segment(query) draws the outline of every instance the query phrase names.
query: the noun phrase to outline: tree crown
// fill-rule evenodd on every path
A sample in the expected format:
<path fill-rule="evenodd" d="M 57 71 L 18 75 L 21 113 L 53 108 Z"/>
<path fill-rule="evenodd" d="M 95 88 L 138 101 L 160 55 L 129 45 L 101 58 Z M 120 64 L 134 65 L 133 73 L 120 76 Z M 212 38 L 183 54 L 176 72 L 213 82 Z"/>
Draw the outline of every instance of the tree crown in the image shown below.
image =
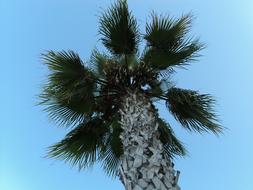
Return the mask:
<path fill-rule="evenodd" d="M 183 127 L 191 131 L 206 132 L 210 131 L 218 134 L 222 129 L 213 110 L 214 99 L 209 95 L 190 90 L 177 88 L 170 85 L 170 78 L 175 68 L 185 66 L 199 56 L 199 52 L 203 47 L 199 40 L 189 37 L 188 33 L 191 27 L 192 19 L 191 15 L 185 15 L 178 19 L 174 19 L 168 16 L 159 16 L 152 12 L 151 22 L 146 24 L 146 31 L 144 35 L 140 33 L 136 19 L 129 10 L 125 0 L 120 0 L 102 14 L 99 21 L 99 29 L 100 39 L 108 51 L 105 53 L 94 50 L 89 61 L 83 62 L 77 53 L 70 51 L 64 51 L 58 52 L 50 51 L 42 55 L 45 63 L 50 71 L 48 82 L 45 86 L 41 95 L 41 101 L 49 115 L 53 119 L 61 126 L 70 126 L 74 127 L 63 140 L 49 148 L 49 156 L 59 158 L 69 162 L 74 165 L 78 165 L 80 169 L 93 165 L 97 161 L 101 161 L 107 174 L 117 175 L 118 163 L 119 159 L 123 152 L 121 142 L 119 138 L 121 131 L 119 112 L 124 95 L 130 92 L 140 93 L 152 102 L 156 100 L 164 100 L 170 112 Z M 165 151 L 169 157 L 185 155 L 186 151 L 182 143 L 178 140 L 169 124 L 158 116 L 156 121 L 159 125 L 160 139 L 164 146 Z M 138 46 L 143 39 L 145 43 L 145 49 L 140 54 Z"/>

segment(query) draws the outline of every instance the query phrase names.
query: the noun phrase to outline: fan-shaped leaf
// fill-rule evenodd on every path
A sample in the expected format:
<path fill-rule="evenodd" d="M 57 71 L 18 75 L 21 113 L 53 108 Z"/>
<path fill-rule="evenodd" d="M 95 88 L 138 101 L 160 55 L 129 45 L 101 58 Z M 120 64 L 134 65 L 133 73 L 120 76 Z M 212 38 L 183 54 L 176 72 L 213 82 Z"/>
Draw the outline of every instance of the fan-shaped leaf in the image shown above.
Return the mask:
<path fill-rule="evenodd" d="M 101 155 L 100 159 L 102 162 L 103 167 L 105 171 L 108 175 L 116 177 L 118 174 L 118 169 L 120 161 L 120 157 L 121 157 L 123 153 L 123 149 L 122 144 L 120 137 L 119 137 L 122 131 L 121 126 L 119 123 L 118 119 L 119 118 L 115 116 L 111 124 L 111 132 L 107 140 L 107 145 L 105 150 Z"/>
<path fill-rule="evenodd" d="M 183 145 L 181 141 L 180 143 L 180 140 L 178 140 L 169 124 L 163 120 L 159 118 L 158 117 L 157 121 L 159 125 L 158 128 L 158 130 L 160 134 L 160 139 L 161 141 L 164 145 L 164 149 L 167 154 L 169 157 L 173 157 L 179 155 L 179 156 L 183 156 L 186 154 L 186 150 Z"/>
<path fill-rule="evenodd" d="M 49 148 L 49 157 L 53 157 L 61 159 L 66 161 L 74 165 L 78 165 L 80 169 L 85 168 L 91 166 L 98 160 L 98 156 L 105 145 L 106 137 L 109 130 L 108 125 L 101 119 L 96 117 L 87 122 L 81 124 L 67 134 L 65 138 L 58 143 L 54 145 Z"/>
<path fill-rule="evenodd" d="M 213 107 L 214 101 L 210 95 L 206 94 L 201 95 L 195 91 L 176 88 L 172 88 L 168 91 L 167 96 L 168 100 L 167 101 L 167 106 L 176 119 L 182 124 L 182 126 L 190 130 L 194 130 L 199 132 L 206 131 L 211 131 L 217 134 L 221 131 L 221 126 L 218 124 L 216 116 L 213 111 Z"/>
<path fill-rule="evenodd" d="M 171 66 L 181 66 L 185 64 L 189 61 L 193 60 L 199 55 L 197 54 L 204 46 L 197 40 L 193 40 L 186 36 L 187 33 L 191 25 L 191 16 L 187 15 L 177 20 L 171 18 L 166 16 L 157 17 L 154 13 L 152 16 L 152 22 L 146 26 L 146 34 L 144 37 L 147 42 L 147 47 L 143 59 L 146 62 L 150 64 L 154 67 L 160 69 L 165 69 Z"/>
<path fill-rule="evenodd" d="M 132 16 L 131 12 L 129 12 L 126 0 L 121 0 L 116 3 L 107 11 L 101 16 L 100 21 L 100 25 L 99 32 L 102 36 L 101 41 L 102 39 L 102 42 L 105 46 L 112 54 L 117 55 L 121 55 L 132 54 L 136 52 L 137 51 L 137 47 L 139 40 L 139 36 L 137 24 L 136 19 Z"/>
<path fill-rule="evenodd" d="M 41 104 L 44 104 L 47 108 L 45 109 L 49 114 L 52 118 L 60 122 L 60 124 L 66 124 L 70 125 L 82 121 L 85 117 L 92 114 L 92 110 L 94 103 L 93 93 L 95 89 L 95 85 L 96 79 L 92 72 L 86 68 L 78 55 L 72 51 L 66 52 L 65 51 L 56 53 L 51 51 L 47 54 L 43 54 L 43 58 L 50 71 L 48 84 L 45 87 L 43 92 L 40 97 L 42 98 Z"/>

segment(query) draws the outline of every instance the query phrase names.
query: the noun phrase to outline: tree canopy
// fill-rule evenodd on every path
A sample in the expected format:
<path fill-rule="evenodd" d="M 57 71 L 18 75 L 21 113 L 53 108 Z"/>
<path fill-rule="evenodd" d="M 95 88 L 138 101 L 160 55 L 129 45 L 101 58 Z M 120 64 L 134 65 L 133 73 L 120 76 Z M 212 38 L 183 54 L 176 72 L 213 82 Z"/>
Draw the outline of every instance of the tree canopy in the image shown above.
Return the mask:
<path fill-rule="evenodd" d="M 139 29 L 136 19 L 128 8 L 126 0 L 121 0 L 114 4 L 102 14 L 99 20 L 99 28 L 100 40 L 106 49 L 105 53 L 94 49 L 90 59 L 83 61 L 75 51 L 62 51 L 58 52 L 50 51 L 42 55 L 44 62 L 48 67 L 50 72 L 48 77 L 48 81 L 41 94 L 41 102 L 49 116 L 61 126 L 72 128 L 64 139 L 49 148 L 49 156 L 62 159 L 82 169 L 93 165 L 97 161 L 102 162 L 105 171 L 110 175 L 116 175 L 120 157 L 123 151 L 119 136 L 121 132 L 120 117 L 119 113 L 124 95 L 130 91 L 141 93 L 153 102 L 157 100 L 164 101 L 169 111 L 182 126 L 190 131 L 219 133 L 222 129 L 213 110 L 214 100 L 209 94 L 201 94 L 196 91 L 171 86 L 171 77 L 175 68 L 180 67 L 185 67 L 199 56 L 199 52 L 204 46 L 199 40 L 189 36 L 189 30 L 191 29 L 192 19 L 191 15 L 185 15 L 178 19 L 163 15 L 151 14 L 151 21 L 146 24 L 146 30 L 144 35 Z M 170 125 L 157 115 L 157 122 L 159 126 L 160 138 L 168 157 L 181 156 L 185 155 L 186 151 L 181 141 L 177 139 Z M 140 43 L 144 43 L 145 47 L 143 51 L 139 48 Z"/>

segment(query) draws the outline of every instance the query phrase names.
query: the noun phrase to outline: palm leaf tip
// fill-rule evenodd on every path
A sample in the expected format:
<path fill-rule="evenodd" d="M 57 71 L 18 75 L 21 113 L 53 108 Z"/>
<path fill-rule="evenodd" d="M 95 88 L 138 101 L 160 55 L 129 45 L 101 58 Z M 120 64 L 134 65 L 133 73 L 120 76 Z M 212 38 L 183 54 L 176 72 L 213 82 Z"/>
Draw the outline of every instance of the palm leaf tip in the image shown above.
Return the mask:
<path fill-rule="evenodd" d="M 204 48 L 204 44 L 200 43 L 198 39 L 194 39 L 187 36 L 189 30 L 191 26 L 192 21 L 192 17 L 190 14 L 183 16 L 179 19 L 174 19 L 167 16 L 159 16 L 152 14 L 152 22 L 146 25 L 146 33 L 144 38 L 147 42 L 146 51 L 144 55 L 144 61 L 150 63 L 151 65 L 160 69 L 165 69 L 172 66 L 182 66 L 186 65 L 189 61 L 193 61 L 199 56 L 198 52 Z"/>
<path fill-rule="evenodd" d="M 188 31 L 191 26 L 192 18 L 190 15 L 183 16 L 183 17 L 177 20 L 169 17 L 170 16 L 160 16 L 160 17 L 153 13 L 152 12 L 151 18 L 152 16 L 152 21 L 151 23 L 147 23 L 146 28 L 146 34 L 144 37 L 147 42 L 148 46 L 165 49 L 170 48 L 178 44 L 175 44 L 184 38 L 185 33 L 186 35 Z"/>
<path fill-rule="evenodd" d="M 74 129 L 68 133 L 64 139 L 49 148 L 48 157 L 61 159 L 69 163 L 74 166 L 77 165 L 81 169 L 89 167 L 93 165 L 97 160 L 98 162 L 99 155 L 104 146 L 108 129 L 107 125 L 99 118 L 93 118 L 87 122 L 79 125 Z"/>
<path fill-rule="evenodd" d="M 117 156 L 113 150 L 111 146 L 108 146 L 99 159 L 102 161 L 102 165 L 103 169 L 108 176 L 115 177 L 118 175 L 118 171 L 120 163 L 120 157 Z"/>
<path fill-rule="evenodd" d="M 187 153 L 186 149 L 181 141 L 177 138 L 172 129 L 170 125 L 162 119 L 160 118 L 157 119 L 158 126 L 158 130 L 160 135 L 160 139 L 164 146 L 164 150 L 167 155 L 172 158 L 172 157 L 179 156 L 185 156 Z"/>
<path fill-rule="evenodd" d="M 122 143 L 120 137 L 119 137 L 122 131 L 122 130 L 121 126 L 119 122 L 119 118 L 116 116 L 112 121 L 110 126 L 111 128 L 111 132 L 109 136 L 108 137 L 105 149 L 100 156 L 100 158 L 99 158 L 102 162 L 102 164 L 103 168 L 107 175 L 112 176 L 110 177 L 115 177 L 118 175 L 118 171 L 120 163 L 120 158 L 123 154 L 123 150 Z"/>
<path fill-rule="evenodd" d="M 140 36 L 138 30 L 137 22 L 133 15 L 129 12 L 127 3 L 125 0 L 121 0 L 117 2 L 100 17 L 100 21 L 99 34 L 102 34 L 101 40 L 104 45 L 112 54 L 117 55 L 121 55 L 132 54 L 136 53 L 138 44 L 140 40 Z"/>
<path fill-rule="evenodd" d="M 96 87 L 96 79 L 94 75 L 84 64 L 78 55 L 78 54 L 72 51 L 67 51 L 57 52 L 49 51 L 48 53 L 42 55 L 44 62 L 48 67 L 50 71 L 48 78 L 48 83 L 46 84 L 40 97 L 41 99 L 41 103 L 46 107 L 45 109 L 49 114 L 50 117 L 61 125 L 69 125 L 78 123 L 84 120 L 85 116 L 88 116 L 92 112 L 94 101 L 93 93 Z"/>
<path fill-rule="evenodd" d="M 200 132 L 208 132 L 210 131 L 216 134 L 222 133 L 222 126 L 220 125 L 216 115 L 213 110 L 213 106 L 215 102 L 211 96 L 207 94 L 200 94 L 196 91 L 182 89 L 176 88 L 171 88 L 167 94 L 167 98 L 168 98 L 166 103 L 168 108 L 173 115 L 182 125 L 184 127 L 191 131 L 192 130 Z"/>

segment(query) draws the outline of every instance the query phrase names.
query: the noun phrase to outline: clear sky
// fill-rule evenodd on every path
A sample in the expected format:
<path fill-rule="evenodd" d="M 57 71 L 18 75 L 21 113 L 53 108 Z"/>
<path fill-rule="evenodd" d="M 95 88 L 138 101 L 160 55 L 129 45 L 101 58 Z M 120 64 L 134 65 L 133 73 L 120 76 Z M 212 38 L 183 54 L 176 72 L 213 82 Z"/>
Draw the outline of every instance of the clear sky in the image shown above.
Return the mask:
<path fill-rule="evenodd" d="M 97 22 L 99 13 L 113 1 L 106 0 L 0 0 L 0 35 L 1 93 L 0 162 L 0 190 L 7 190 L 102 190 L 124 189 L 117 179 L 109 179 L 103 172 L 99 166 L 87 171 L 78 172 L 76 168 L 71 168 L 68 164 L 44 158 L 46 151 L 46 147 L 61 139 L 67 131 L 56 126 L 39 107 L 35 106 L 37 100 L 36 96 L 40 91 L 41 85 L 46 79 L 47 69 L 41 64 L 40 54 L 46 50 L 66 50 L 71 49 L 79 52 L 83 59 L 88 59 L 93 47 L 101 47 L 98 38 L 97 31 L 98 27 Z M 176 167 L 181 173 L 179 182 L 182 190 L 239 190 L 253 190 L 253 154 L 252 150 L 253 144 L 253 89 L 252 85 L 253 79 L 253 21 L 253 2 L 249 0 L 211 0 L 207 1 L 199 0 L 129 0 L 129 5 L 136 16 L 142 29 L 152 10 L 161 13 L 168 13 L 174 16 L 179 16 L 183 13 L 192 12 L 196 17 L 192 33 L 199 37 L 207 45 L 199 62 L 194 63 L 185 70 L 179 70 L 174 79 L 179 87 L 195 89 L 203 93 L 211 93 L 218 100 L 217 109 L 223 124 L 227 128 L 219 138 L 209 134 L 202 135 L 185 132 L 180 127 L 169 115 L 167 111 L 161 106 L 161 113 L 174 127 L 177 134 L 188 148 L 189 153 L 188 157 L 175 159 Z"/>

